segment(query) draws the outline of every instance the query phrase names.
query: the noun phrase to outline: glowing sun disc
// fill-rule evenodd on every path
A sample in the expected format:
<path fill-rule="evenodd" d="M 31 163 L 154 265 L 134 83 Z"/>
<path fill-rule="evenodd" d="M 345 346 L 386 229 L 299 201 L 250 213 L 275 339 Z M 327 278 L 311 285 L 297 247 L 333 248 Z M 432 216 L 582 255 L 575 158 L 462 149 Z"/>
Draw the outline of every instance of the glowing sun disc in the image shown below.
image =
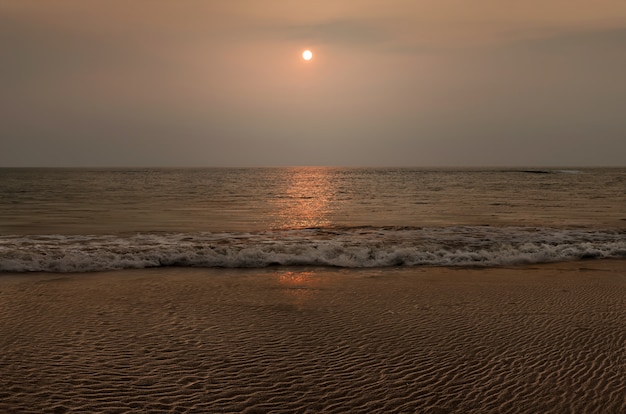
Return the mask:
<path fill-rule="evenodd" d="M 302 58 L 307 61 L 312 59 L 313 55 L 313 53 L 309 50 L 305 50 L 302 54 Z"/>

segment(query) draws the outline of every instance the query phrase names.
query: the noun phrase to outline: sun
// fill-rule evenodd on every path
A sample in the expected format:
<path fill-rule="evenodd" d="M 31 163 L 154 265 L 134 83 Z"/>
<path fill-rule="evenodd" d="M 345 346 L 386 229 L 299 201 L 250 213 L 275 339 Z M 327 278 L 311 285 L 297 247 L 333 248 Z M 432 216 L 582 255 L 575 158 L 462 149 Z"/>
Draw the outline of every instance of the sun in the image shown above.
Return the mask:
<path fill-rule="evenodd" d="M 302 58 L 307 61 L 311 60 L 313 56 L 313 54 L 310 49 L 309 51 L 308 49 L 302 52 Z"/>

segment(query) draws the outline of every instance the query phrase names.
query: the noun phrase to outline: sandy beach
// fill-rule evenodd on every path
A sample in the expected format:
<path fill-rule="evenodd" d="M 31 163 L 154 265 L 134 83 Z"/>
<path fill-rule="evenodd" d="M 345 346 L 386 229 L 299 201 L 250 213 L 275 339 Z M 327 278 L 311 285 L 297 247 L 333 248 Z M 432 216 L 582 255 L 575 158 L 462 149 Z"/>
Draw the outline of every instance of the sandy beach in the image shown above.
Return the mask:
<path fill-rule="evenodd" d="M 601 260 L 502 268 L 416 268 L 349 270 L 318 268 L 275 268 L 247 270 L 165 268 L 83 274 L 0 274 L 0 412 L 15 413 L 43 412 L 118 413 L 324 412 L 515 413 L 626 413 L 626 260 Z"/>

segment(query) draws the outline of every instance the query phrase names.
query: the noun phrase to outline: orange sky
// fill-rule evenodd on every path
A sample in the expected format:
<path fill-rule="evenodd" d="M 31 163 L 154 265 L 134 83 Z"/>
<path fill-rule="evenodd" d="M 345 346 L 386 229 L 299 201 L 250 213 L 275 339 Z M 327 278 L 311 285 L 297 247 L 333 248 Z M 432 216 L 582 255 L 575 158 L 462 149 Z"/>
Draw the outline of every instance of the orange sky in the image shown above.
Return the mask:
<path fill-rule="evenodd" d="M 626 121 L 623 116 L 626 105 L 626 1 L 411 1 L 407 0 L 299 1 L 56 1 L 0 0 L 0 44 L 5 56 L 0 69 L 1 107 L 0 137 L 3 141 L 0 166 L 240 165 L 624 165 Z M 312 48 L 316 57 L 308 63 L 298 58 L 303 49 Z"/>

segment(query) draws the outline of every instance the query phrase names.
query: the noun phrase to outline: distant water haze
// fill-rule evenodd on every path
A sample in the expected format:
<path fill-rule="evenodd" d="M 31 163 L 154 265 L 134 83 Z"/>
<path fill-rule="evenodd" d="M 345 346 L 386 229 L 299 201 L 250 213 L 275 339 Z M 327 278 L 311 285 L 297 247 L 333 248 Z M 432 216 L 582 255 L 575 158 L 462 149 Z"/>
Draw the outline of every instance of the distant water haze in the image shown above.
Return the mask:
<path fill-rule="evenodd" d="M 453 0 L 418 2 L 398 0 L 302 1 L 210 1 L 160 2 L 137 0 L 132 2 L 63 0 L 52 2 L 5 0 L 0 3 L 0 91 L 0 167 L 13 167 L 185 167 L 304 166 L 576 166 L 625 166 L 626 96 L 626 4 L 623 0 L 502 2 Z M 309 48 L 314 58 L 305 62 L 301 53 Z"/>

